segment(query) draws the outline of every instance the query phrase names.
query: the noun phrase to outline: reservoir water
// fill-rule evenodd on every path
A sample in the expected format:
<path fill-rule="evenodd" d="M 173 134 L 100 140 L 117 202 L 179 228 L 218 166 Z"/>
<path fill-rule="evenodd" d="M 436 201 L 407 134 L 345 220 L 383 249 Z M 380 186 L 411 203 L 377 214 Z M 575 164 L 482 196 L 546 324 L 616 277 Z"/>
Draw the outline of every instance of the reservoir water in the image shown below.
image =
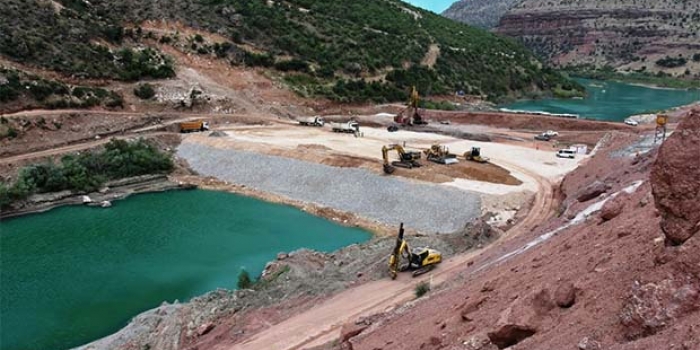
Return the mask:
<path fill-rule="evenodd" d="M 244 267 L 253 276 L 260 275 L 265 263 L 275 258 L 277 252 L 288 252 L 304 247 L 322 251 L 330 251 L 370 239 L 370 233 L 359 229 L 344 227 L 289 206 L 273 204 L 227 193 L 195 190 L 140 195 L 116 202 L 112 208 L 64 207 L 47 212 L 0 222 L 0 313 L 0 346 L 1 350 L 65 349 L 92 341 L 117 331 L 138 313 L 158 306 L 164 301 L 184 300 L 220 288 L 234 289 L 240 269 Z"/>
<path fill-rule="evenodd" d="M 526 100 L 500 106 L 499 107 L 514 110 L 539 111 L 562 114 L 575 114 L 583 118 L 612 121 L 623 121 L 626 117 L 647 112 L 653 112 L 687 104 L 700 100 L 700 90 L 678 90 L 654 88 L 633 85 L 610 81 L 601 81 L 585 79 L 575 79 L 586 87 L 588 95 L 582 99 L 552 99 Z"/>

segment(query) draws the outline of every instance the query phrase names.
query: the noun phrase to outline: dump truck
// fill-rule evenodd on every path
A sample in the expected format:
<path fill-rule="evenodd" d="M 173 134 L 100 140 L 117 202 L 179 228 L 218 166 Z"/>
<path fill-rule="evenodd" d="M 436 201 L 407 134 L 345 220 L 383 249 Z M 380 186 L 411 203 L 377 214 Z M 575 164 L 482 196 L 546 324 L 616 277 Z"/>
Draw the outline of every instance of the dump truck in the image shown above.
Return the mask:
<path fill-rule="evenodd" d="M 321 127 L 325 125 L 325 121 L 322 117 L 318 116 L 315 116 L 311 117 L 307 117 L 299 118 L 298 121 L 300 125 L 307 126 L 314 126 Z"/>
<path fill-rule="evenodd" d="M 201 131 L 209 130 L 209 123 L 204 121 L 191 121 L 187 122 L 182 122 L 179 124 L 179 128 L 181 133 L 185 133 Z"/>
<path fill-rule="evenodd" d="M 332 131 L 335 132 L 355 133 L 359 133 L 359 123 L 355 121 L 347 121 L 349 122 L 341 123 L 331 123 Z"/>

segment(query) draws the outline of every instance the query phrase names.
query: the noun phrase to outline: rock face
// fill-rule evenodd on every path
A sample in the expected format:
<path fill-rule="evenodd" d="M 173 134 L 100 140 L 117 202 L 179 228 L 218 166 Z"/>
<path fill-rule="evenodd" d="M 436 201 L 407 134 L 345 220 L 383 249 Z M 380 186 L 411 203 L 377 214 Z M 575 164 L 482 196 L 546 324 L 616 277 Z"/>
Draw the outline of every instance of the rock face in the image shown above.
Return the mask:
<path fill-rule="evenodd" d="M 606 192 L 609 188 L 609 186 L 599 181 L 595 181 L 595 182 L 585 188 L 578 193 L 576 197 L 579 202 L 585 202 L 595 198 Z"/>
<path fill-rule="evenodd" d="M 668 279 L 655 283 L 650 283 L 643 285 L 636 283 L 632 289 L 632 295 L 627 299 L 620 315 L 620 321 L 623 327 L 623 332 L 628 339 L 636 339 L 654 334 L 670 324 L 673 320 L 700 309 L 700 294 L 697 283 L 691 278 L 682 277 L 674 279 Z"/>
<path fill-rule="evenodd" d="M 482 28 L 489 29 L 496 27 L 502 18 L 519 0 L 462 0 L 454 3 L 446 10 L 441 15 L 451 19 L 469 24 L 470 25 Z"/>
<path fill-rule="evenodd" d="M 700 29 L 700 1 L 628 0 L 610 1 L 606 0 L 523 0 L 513 7 L 501 20 L 496 32 L 517 38 L 540 56 L 557 65 L 572 65 L 591 64 L 597 66 L 610 65 L 621 70 L 627 69 L 651 72 L 662 71 L 684 77 L 687 68 L 692 75 L 700 76 L 700 62 L 692 61 L 692 56 L 700 50 L 700 39 L 697 34 Z M 657 65 L 658 60 L 668 57 L 676 58 L 683 55 L 685 63 L 676 67 Z"/>
<path fill-rule="evenodd" d="M 656 206 L 662 216 L 661 227 L 669 243 L 676 245 L 681 244 L 700 231 L 700 180 L 700 128 L 700 110 L 695 110 L 685 117 L 672 135 L 661 147 L 650 177 Z"/>

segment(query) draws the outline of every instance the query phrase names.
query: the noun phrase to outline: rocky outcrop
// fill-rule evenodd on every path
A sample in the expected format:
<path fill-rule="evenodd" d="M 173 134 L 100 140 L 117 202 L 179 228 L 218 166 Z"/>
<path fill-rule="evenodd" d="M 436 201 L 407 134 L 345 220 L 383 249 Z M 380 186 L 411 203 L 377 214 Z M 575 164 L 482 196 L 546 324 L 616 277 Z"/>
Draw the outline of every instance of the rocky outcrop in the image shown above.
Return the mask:
<path fill-rule="evenodd" d="M 501 19 L 496 32 L 517 38 L 540 56 L 555 64 L 564 65 L 592 64 L 596 66 L 609 65 L 622 70 L 626 69 L 652 72 L 661 71 L 684 76 L 687 68 L 692 74 L 700 74 L 700 64 L 691 60 L 692 55 L 700 51 L 700 42 L 696 36 L 700 26 L 700 3 L 696 1 L 679 2 L 656 0 L 622 0 L 613 2 L 598 0 L 523 0 L 516 5 Z M 669 68 L 657 65 L 656 61 L 668 56 L 676 58 L 681 54 L 688 62 L 680 67 Z"/>
<path fill-rule="evenodd" d="M 662 217 L 661 226 L 668 243 L 675 245 L 681 244 L 700 231 L 700 168 L 700 110 L 696 109 L 683 119 L 677 129 L 661 147 L 650 177 L 656 206 Z"/>
<path fill-rule="evenodd" d="M 602 220 L 607 221 L 612 219 L 616 217 L 621 214 L 627 201 L 629 196 L 623 192 L 611 199 L 606 202 L 601 209 L 600 216 Z"/>
<path fill-rule="evenodd" d="M 637 282 L 632 289 L 632 294 L 627 300 L 620 314 L 620 319 L 624 334 L 629 339 L 636 339 L 654 334 L 664 328 L 675 320 L 700 308 L 700 292 L 696 281 L 691 277 L 678 276 L 674 279 L 668 279 L 655 283 L 641 284 Z"/>
<path fill-rule="evenodd" d="M 448 18 L 481 28 L 490 29 L 496 27 L 504 15 L 516 4 L 518 0 L 461 0 L 454 3 L 446 10 L 441 14 Z"/>
<path fill-rule="evenodd" d="M 596 181 L 591 184 L 580 191 L 576 196 L 577 201 L 581 202 L 585 202 L 595 198 L 606 192 L 610 187 L 610 186 L 603 183 L 599 181 Z"/>

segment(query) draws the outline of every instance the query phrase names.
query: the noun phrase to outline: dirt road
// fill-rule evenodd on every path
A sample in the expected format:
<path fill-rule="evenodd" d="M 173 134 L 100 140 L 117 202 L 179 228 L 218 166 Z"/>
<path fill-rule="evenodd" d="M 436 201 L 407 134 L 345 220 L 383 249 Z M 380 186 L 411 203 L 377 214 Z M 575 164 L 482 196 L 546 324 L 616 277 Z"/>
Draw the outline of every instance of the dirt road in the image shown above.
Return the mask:
<path fill-rule="evenodd" d="M 507 235 L 497 242 L 483 249 L 474 251 L 446 260 L 433 272 L 420 278 L 413 278 L 408 274 L 402 274 L 394 281 L 387 279 L 371 282 L 345 291 L 305 312 L 277 324 L 234 345 L 220 345 L 213 349 L 242 350 L 264 349 L 275 350 L 290 350 L 303 349 L 321 345 L 339 338 L 342 325 L 366 316 L 386 311 L 413 299 L 414 286 L 421 281 L 429 281 L 433 286 L 448 281 L 466 268 L 468 262 L 476 257 L 533 228 L 550 217 L 553 212 L 555 201 L 552 181 L 524 169 L 513 166 L 534 179 L 538 185 L 538 191 L 530 213 L 525 219 L 508 231 Z"/>

